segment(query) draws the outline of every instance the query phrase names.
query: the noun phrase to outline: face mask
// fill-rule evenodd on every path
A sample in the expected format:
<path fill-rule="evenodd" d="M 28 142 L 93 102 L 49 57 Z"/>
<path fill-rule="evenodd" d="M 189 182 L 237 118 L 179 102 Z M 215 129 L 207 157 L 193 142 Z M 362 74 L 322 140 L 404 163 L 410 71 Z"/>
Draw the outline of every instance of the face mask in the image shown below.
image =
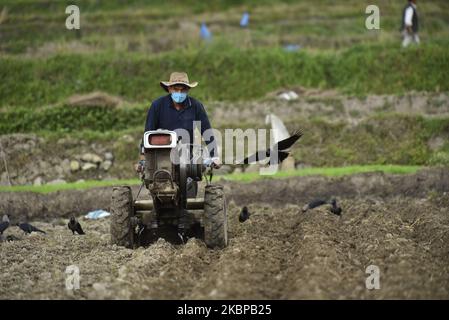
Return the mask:
<path fill-rule="evenodd" d="M 182 103 L 186 98 L 187 97 L 187 93 L 178 92 L 174 92 L 170 94 L 174 102 L 178 103 Z"/>

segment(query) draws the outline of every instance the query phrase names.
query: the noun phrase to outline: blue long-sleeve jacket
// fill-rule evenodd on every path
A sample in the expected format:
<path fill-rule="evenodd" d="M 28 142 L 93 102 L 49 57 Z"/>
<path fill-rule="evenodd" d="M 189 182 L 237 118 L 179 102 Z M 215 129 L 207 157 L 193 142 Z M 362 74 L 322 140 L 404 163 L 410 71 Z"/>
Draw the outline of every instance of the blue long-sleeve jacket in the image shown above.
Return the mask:
<path fill-rule="evenodd" d="M 183 103 L 184 108 L 177 110 L 174 106 L 171 96 L 168 94 L 153 101 L 147 115 L 145 126 L 145 131 L 163 129 L 174 131 L 181 128 L 187 130 L 191 140 L 183 143 L 193 143 L 194 121 L 199 121 L 201 124 L 201 136 L 205 131 L 212 128 L 204 107 L 200 102 L 189 95 Z M 210 156 L 219 156 L 214 154 L 216 143 L 214 136 L 211 135 L 210 139 L 205 140 Z"/>

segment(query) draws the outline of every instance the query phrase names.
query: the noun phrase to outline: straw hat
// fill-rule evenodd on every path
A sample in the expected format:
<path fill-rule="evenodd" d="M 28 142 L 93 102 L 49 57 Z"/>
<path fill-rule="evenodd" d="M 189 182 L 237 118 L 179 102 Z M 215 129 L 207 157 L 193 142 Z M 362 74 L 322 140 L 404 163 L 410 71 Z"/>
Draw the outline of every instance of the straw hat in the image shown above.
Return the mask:
<path fill-rule="evenodd" d="M 169 81 L 160 81 L 160 84 L 163 89 L 168 92 L 168 86 L 176 85 L 177 84 L 181 84 L 189 87 L 190 88 L 196 87 L 198 84 L 198 82 L 194 82 L 190 83 L 188 77 L 187 73 L 183 72 L 174 72 L 172 73 L 171 73 Z"/>

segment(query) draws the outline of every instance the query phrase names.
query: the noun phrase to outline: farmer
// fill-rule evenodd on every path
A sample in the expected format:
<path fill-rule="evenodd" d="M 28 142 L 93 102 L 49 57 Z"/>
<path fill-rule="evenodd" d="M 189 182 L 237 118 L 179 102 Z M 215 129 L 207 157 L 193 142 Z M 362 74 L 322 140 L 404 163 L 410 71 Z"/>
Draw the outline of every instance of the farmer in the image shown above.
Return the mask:
<path fill-rule="evenodd" d="M 416 2 L 418 0 L 409 0 L 403 11 L 402 20 L 402 28 L 401 28 L 403 35 L 403 40 L 402 45 L 405 49 L 408 45 L 413 42 L 419 45 L 420 41 L 418 34 L 419 26 Z"/>
<path fill-rule="evenodd" d="M 170 76 L 170 81 L 160 81 L 161 86 L 168 94 L 153 101 L 151 106 L 148 112 L 145 127 L 145 131 L 163 129 L 174 131 L 178 129 L 183 129 L 188 132 L 190 141 L 183 141 L 183 143 L 192 143 L 194 132 L 194 121 L 200 122 L 202 135 L 207 130 L 211 129 L 211 125 L 204 107 L 201 102 L 188 95 L 189 90 L 197 86 L 197 82 L 189 82 L 188 75 L 184 72 L 173 72 Z M 208 160 L 213 168 L 220 168 L 221 164 L 216 152 L 216 142 L 214 136 L 210 134 L 210 138 L 206 142 L 210 157 Z M 145 164 L 145 159 L 142 140 L 140 149 L 141 151 L 140 160 L 136 167 L 136 172 L 142 172 Z M 188 197 L 196 197 L 197 183 L 189 180 L 187 188 L 188 192 Z"/>
<path fill-rule="evenodd" d="M 161 97 L 153 101 L 147 115 L 145 127 L 145 131 L 164 129 L 174 131 L 178 129 L 183 129 L 188 132 L 190 141 L 181 141 L 184 143 L 193 143 L 194 121 L 200 122 L 202 135 L 207 130 L 211 129 L 211 125 L 204 107 L 201 102 L 188 95 L 189 90 L 197 86 L 197 82 L 189 82 L 188 75 L 184 72 L 173 72 L 170 76 L 169 81 L 161 81 L 160 85 L 168 94 Z M 210 134 L 210 138 L 206 142 L 210 158 L 206 159 L 213 168 L 220 168 L 221 164 L 216 151 L 216 142 L 214 136 Z M 188 177 L 187 186 L 187 198 L 195 197 L 198 189 L 197 182 Z M 145 160 L 143 144 L 143 139 L 140 146 L 140 160 L 136 167 L 136 172 L 144 172 Z M 183 234 L 186 226 L 185 213 L 178 224 L 179 233 Z"/>
<path fill-rule="evenodd" d="M 184 72 L 173 72 L 170 76 L 170 81 L 160 81 L 161 86 L 168 94 L 153 101 L 151 106 L 148 112 L 145 127 L 145 131 L 163 129 L 174 131 L 178 129 L 184 129 L 189 133 L 190 141 L 183 143 L 193 143 L 194 121 L 200 122 L 202 135 L 207 130 L 211 129 L 211 125 L 204 107 L 201 102 L 188 95 L 189 90 L 197 86 L 197 82 L 189 83 L 188 75 Z M 210 156 L 211 167 L 218 168 L 222 165 L 216 153 L 216 144 L 214 136 L 212 135 L 206 142 Z M 140 148 L 141 152 L 139 164 L 136 165 L 136 171 L 140 173 L 143 169 L 144 162 L 143 141 Z"/>

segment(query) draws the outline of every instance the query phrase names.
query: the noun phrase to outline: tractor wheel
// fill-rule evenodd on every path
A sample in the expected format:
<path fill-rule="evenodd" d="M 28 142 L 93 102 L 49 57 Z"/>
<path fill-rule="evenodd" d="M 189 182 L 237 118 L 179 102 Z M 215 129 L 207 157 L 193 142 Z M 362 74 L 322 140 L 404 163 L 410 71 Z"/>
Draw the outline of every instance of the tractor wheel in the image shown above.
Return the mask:
<path fill-rule="evenodd" d="M 132 193 L 130 186 L 121 186 L 119 187 L 114 187 L 112 192 L 111 213 L 111 222 L 110 227 L 111 239 L 111 243 L 129 248 L 133 248 L 135 243 L 135 233 L 131 223 L 131 219 L 134 215 Z"/>
<path fill-rule="evenodd" d="M 223 189 L 223 186 L 217 185 L 208 185 L 205 187 L 204 210 L 204 237 L 206 245 L 211 248 L 222 248 L 226 247 L 228 243 L 227 224 L 227 208 L 226 201 Z"/>

